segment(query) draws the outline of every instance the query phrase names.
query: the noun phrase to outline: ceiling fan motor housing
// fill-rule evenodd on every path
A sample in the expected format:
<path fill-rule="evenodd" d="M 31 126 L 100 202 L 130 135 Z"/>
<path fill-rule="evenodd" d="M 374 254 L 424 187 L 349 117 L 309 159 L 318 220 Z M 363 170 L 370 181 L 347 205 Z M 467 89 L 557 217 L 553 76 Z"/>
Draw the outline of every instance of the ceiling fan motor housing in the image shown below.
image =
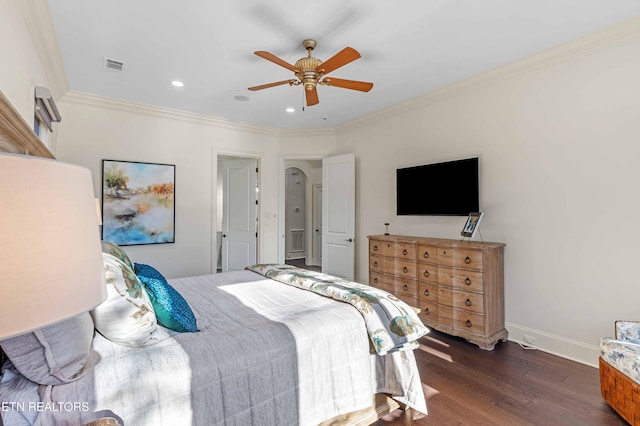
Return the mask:
<path fill-rule="evenodd" d="M 316 86 L 320 77 L 316 69 L 323 62 L 315 57 L 308 56 L 310 57 L 301 58 L 295 63 L 295 67 L 302 71 L 295 74 L 302 82 L 306 90 L 313 90 Z"/>

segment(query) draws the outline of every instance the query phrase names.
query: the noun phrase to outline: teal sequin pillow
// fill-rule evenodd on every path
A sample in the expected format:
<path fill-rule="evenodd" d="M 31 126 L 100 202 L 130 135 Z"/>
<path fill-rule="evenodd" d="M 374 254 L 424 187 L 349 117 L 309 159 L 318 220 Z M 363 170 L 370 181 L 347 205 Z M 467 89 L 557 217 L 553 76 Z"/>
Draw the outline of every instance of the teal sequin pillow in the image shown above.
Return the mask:
<path fill-rule="evenodd" d="M 196 319 L 189 305 L 179 292 L 172 287 L 166 280 L 163 275 L 150 265 L 134 263 L 135 272 L 143 284 L 151 300 L 158 322 L 169 329 L 180 332 L 195 332 L 199 331 L 196 323 Z"/>

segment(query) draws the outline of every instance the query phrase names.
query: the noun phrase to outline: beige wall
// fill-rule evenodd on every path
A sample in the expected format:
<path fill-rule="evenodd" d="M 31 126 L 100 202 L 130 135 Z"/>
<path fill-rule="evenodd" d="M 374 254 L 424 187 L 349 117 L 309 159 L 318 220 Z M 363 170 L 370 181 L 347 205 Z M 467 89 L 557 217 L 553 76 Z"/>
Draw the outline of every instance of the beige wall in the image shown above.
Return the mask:
<path fill-rule="evenodd" d="M 357 159 L 357 279 L 367 281 L 367 235 L 384 232 L 384 223 L 389 221 L 391 233 L 459 238 L 465 217 L 399 217 L 395 215 L 395 168 L 476 156 L 480 158 L 480 205 L 485 214 L 480 227 L 484 240 L 505 242 L 505 310 L 511 339 L 521 340 L 523 334 L 531 334 L 542 348 L 595 365 L 598 356 L 597 345 L 601 336 L 611 335 L 614 319 L 638 318 L 638 283 L 635 260 L 640 253 L 640 240 L 635 234 L 640 203 L 640 138 L 640 85 L 640 36 L 636 35 L 602 45 L 590 41 L 547 54 L 477 79 L 375 114 L 339 129 L 338 144 L 342 150 L 355 152 Z M 424 196 L 428 197 L 428 186 L 439 182 L 425 183 Z"/>
<path fill-rule="evenodd" d="M 30 34 L 24 22 L 18 1 L 14 0 L 0 0 L 0 49 L 2 60 L 2 66 L 0 66 L 0 89 L 30 126 L 33 126 L 34 108 L 34 86 L 51 87 L 44 68 L 38 55 Z"/>
<path fill-rule="evenodd" d="M 125 248 L 134 261 L 159 266 L 167 277 L 194 276 L 215 271 L 216 253 L 215 231 L 219 222 L 217 156 L 259 157 L 260 168 L 260 232 L 258 256 L 260 262 L 276 262 L 278 257 L 278 197 L 279 155 L 281 151 L 291 155 L 306 155 L 310 148 L 303 142 L 299 147 L 282 141 L 273 130 L 229 123 L 219 119 L 78 93 L 69 93 L 60 100 L 59 106 L 65 118 L 58 130 L 57 159 L 85 166 L 92 171 L 96 197 L 101 195 L 101 160 L 107 159 L 172 164 L 176 164 L 176 242 L 172 244 L 129 246 Z M 322 143 L 327 137 L 320 135 L 315 141 L 315 151 L 325 144 L 333 149 L 334 137 L 329 138 L 328 143 Z"/>

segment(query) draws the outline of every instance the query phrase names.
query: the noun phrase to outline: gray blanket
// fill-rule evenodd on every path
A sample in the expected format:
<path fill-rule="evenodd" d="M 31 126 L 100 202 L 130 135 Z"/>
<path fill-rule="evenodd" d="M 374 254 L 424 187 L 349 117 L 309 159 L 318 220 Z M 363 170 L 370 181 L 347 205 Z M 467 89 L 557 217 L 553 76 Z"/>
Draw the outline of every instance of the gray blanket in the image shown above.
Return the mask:
<path fill-rule="evenodd" d="M 0 400 L 13 402 L 35 400 L 45 402 L 36 410 L 2 412 L 4 425 L 23 424 L 61 425 L 82 424 L 103 415 L 115 415 L 127 425 L 314 425 L 328 418 L 369 406 L 373 392 L 390 393 L 419 412 L 427 413 L 413 351 L 398 352 L 383 356 L 372 355 L 362 316 L 351 306 L 273 281 L 248 271 L 169 280 L 191 305 L 198 321 L 199 333 L 174 333 L 159 326 L 155 345 L 142 348 L 131 348 L 117 345 L 96 334 L 93 347 L 101 359 L 92 372 L 76 382 L 58 386 L 38 386 L 11 371 L 6 372 L 0 385 Z M 79 408 L 55 411 L 55 406 Z"/>

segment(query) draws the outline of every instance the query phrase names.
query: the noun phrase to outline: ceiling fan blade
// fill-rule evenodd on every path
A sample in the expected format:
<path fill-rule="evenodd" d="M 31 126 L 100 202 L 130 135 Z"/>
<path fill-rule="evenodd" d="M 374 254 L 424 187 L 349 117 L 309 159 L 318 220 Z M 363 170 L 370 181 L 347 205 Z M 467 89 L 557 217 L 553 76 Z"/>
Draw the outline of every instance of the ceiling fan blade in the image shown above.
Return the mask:
<path fill-rule="evenodd" d="M 373 83 L 367 82 L 358 81 L 342 79 L 328 77 L 323 80 L 326 85 L 360 91 L 364 92 L 368 92 L 373 87 Z"/>
<path fill-rule="evenodd" d="M 268 52 L 264 51 L 255 51 L 254 54 L 281 66 L 290 70 L 294 72 L 298 72 L 299 71 L 296 67 L 292 65 L 272 54 Z"/>
<path fill-rule="evenodd" d="M 315 105 L 319 103 L 319 100 L 316 88 L 315 87 L 311 90 L 305 90 L 307 106 L 311 106 Z"/>
<path fill-rule="evenodd" d="M 316 71 L 326 74 L 355 60 L 362 56 L 354 49 L 350 47 L 346 47 L 335 55 L 327 60 L 317 67 L 316 66 Z"/>
<path fill-rule="evenodd" d="M 261 85 L 259 86 L 249 87 L 248 90 L 255 91 L 264 89 L 272 87 L 286 84 L 290 84 L 295 82 L 298 80 L 292 79 L 291 80 L 287 80 Z"/>

